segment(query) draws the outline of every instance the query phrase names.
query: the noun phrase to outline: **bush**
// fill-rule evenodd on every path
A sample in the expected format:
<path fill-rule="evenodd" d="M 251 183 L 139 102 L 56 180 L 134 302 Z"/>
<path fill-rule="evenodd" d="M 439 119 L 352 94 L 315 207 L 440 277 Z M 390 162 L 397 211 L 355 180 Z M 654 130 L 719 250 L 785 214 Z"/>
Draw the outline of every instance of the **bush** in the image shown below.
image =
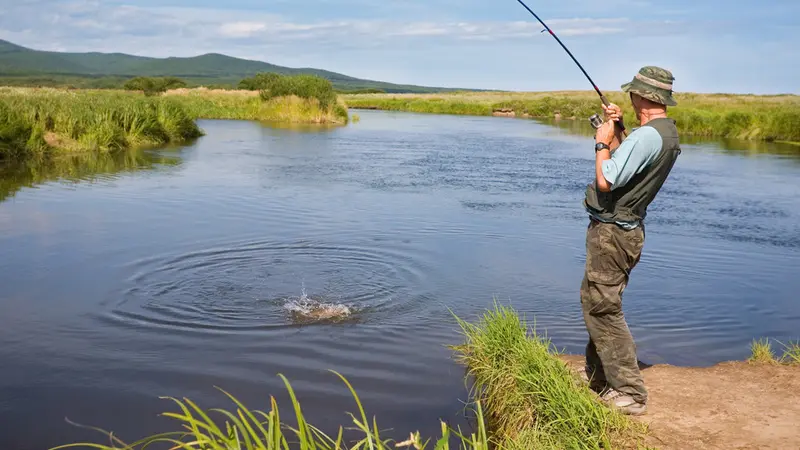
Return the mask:
<path fill-rule="evenodd" d="M 187 84 L 182 80 L 175 77 L 165 77 L 161 78 L 151 77 L 137 77 L 127 81 L 122 87 L 127 90 L 143 91 L 147 95 L 155 95 L 160 94 L 170 89 L 186 88 Z"/>
<path fill-rule="evenodd" d="M 239 85 L 242 89 L 259 90 L 261 98 L 266 101 L 271 100 L 277 97 L 294 96 L 306 99 L 317 99 L 322 110 L 327 110 L 336 104 L 337 95 L 330 80 L 314 75 L 304 75 L 288 76 L 275 73 L 261 73 L 252 78 L 242 80 Z"/>
<path fill-rule="evenodd" d="M 259 73 L 253 77 L 244 79 L 239 82 L 239 89 L 258 91 L 259 90 L 267 89 L 275 83 L 277 79 L 281 77 L 281 75 L 276 73 Z"/>

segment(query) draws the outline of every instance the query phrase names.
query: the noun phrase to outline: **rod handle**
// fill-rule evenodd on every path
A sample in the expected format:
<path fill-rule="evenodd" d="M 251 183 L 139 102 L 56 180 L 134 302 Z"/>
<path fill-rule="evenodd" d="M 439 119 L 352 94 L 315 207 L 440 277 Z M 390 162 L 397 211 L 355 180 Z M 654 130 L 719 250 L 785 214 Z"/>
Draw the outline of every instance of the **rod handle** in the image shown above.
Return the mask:
<path fill-rule="evenodd" d="M 623 136 L 627 137 L 627 133 L 626 128 L 624 122 L 624 118 L 620 116 L 620 120 L 615 124 L 619 127 L 621 132 L 622 132 Z M 607 98 L 603 95 L 601 93 L 600 97 L 603 104 L 607 107 L 611 104 L 610 103 Z"/>

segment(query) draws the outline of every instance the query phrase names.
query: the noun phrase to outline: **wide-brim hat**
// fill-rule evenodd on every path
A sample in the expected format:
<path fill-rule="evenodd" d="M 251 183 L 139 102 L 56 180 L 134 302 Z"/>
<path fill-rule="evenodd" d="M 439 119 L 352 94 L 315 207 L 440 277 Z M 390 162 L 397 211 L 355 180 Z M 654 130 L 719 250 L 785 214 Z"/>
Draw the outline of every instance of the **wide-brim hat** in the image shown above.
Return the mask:
<path fill-rule="evenodd" d="M 652 66 L 645 66 L 634 77 L 632 81 L 622 85 L 622 91 L 629 93 L 634 93 L 651 101 L 668 106 L 676 106 L 677 103 L 673 96 L 673 84 L 674 78 L 671 72 L 663 68 Z"/>

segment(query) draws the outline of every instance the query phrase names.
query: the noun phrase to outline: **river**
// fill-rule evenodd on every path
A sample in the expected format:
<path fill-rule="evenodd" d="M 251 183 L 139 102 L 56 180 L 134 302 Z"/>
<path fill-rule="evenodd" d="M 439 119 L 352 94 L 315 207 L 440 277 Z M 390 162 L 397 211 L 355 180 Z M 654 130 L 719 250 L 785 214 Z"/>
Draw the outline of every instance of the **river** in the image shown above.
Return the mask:
<path fill-rule="evenodd" d="M 288 129 L 240 121 L 199 121 L 207 135 L 188 146 L 136 152 L 123 157 L 90 158 L 4 171 L 0 215 L 0 448 L 22 450 L 87 440 L 102 441 L 102 435 L 67 424 L 64 419 L 107 429 L 128 441 L 175 426 L 157 414 L 175 407 L 158 396 L 188 397 L 206 407 L 232 407 L 214 385 L 226 389 L 254 409 L 269 409 L 269 395 L 275 395 L 288 417 L 291 408 L 279 372 L 291 381 L 310 421 L 324 428 L 347 423 L 355 407 L 345 386 L 328 369 L 346 375 L 382 428 L 393 428 L 385 437 L 405 438 L 411 430 L 435 435 L 440 419 L 463 424 L 464 369 L 454 362 L 448 346 L 462 339 L 452 314 L 471 320 L 496 301 L 513 305 L 560 349 L 581 354 L 586 338 L 577 294 L 582 276 L 587 218 L 580 205 L 585 187 L 593 175 L 593 144 L 588 137 L 533 120 L 425 115 L 364 111 L 358 124 L 328 129 Z M 800 153 L 778 145 L 688 142 L 670 179 L 648 212 L 646 248 L 624 297 L 625 312 L 644 363 L 706 366 L 748 356 L 751 340 L 767 336 L 784 342 L 800 338 Z M 351 315 L 341 322 L 298 323 L 291 310 L 309 299 L 349 308 Z"/>

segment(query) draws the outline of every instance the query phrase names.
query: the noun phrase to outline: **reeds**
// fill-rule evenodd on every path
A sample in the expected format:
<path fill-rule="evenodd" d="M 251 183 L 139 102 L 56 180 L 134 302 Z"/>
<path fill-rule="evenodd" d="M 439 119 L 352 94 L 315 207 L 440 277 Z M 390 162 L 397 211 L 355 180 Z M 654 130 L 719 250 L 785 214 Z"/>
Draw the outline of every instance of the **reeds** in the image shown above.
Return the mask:
<path fill-rule="evenodd" d="M 282 96 L 265 99 L 261 98 L 257 92 L 249 91 L 224 91 L 201 89 L 180 89 L 173 91 L 168 91 L 165 96 L 176 99 L 184 108 L 190 116 L 200 119 L 221 119 L 254 120 L 266 122 L 304 123 L 317 124 L 348 124 L 348 111 L 346 106 L 338 97 L 334 103 L 323 109 L 316 98 L 303 98 L 293 95 Z"/>
<path fill-rule="evenodd" d="M 347 110 L 330 81 L 322 77 L 308 74 L 292 75 L 284 75 L 276 73 L 259 73 L 253 77 L 242 80 L 239 85 L 240 89 L 259 91 L 259 96 L 264 100 L 269 102 L 277 98 L 288 98 L 293 97 L 302 99 L 310 105 L 318 107 L 320 112 L 333 118 L 330 122 L 342 121 L 346 123 L 348 115 Z"/>
<path fill-rule="evenodd" d="M 679 106 L 669 108 L 668 115 L 676 120 L 680 132 L 685 136 L 713 137 L 771 141 L 800 142 L 800 96 L 767 96 L 712 94 L 676 94 Z M 345 95 L 349 107 L 428 113 L 478 115 L 489 115 L 498 110 L 513 111 L 517 117 L 550 118 L 558 115 L 565 119 L 572 118 L 584 120 L 595 113 L 603 113 L 598 98 L 593 92 L 574 92 L 511 93 L 501 92 L 430 94 L 369 94 Z M 608 99 L 623 108 L 627 125 L 634 126 L 638 125 L 627 95 L 620 92 L 606 92 Z"/>
<path fill-rule="evenodd" d="M 0 89 L 0 159 L 40 156 L 59 151 L 93 151 L 108 152 L 132 147 L 151 146 L 187 141 L 202 135 L 201 131 L 180 104 L 173 99 L 149 98 L 139 95 L 119 92 L 85 91 L 66 91 L 51 89 L 7 89 Z"/>
<path fill-rule="evenodd" d="M 791 342 L 785 346 L 784 354 L 782 360 L 785 363 L 792 364 L 796 364 L 800 365 L 800 341 L 796 342 Z"/>
<path fill-rule="evenodd" d="M 80 443 L 57 446 L 53 450 L 79 447 L 106 450 L 123 450 L 145 449 L 155 444 L 165 444 L 174 449 L 221 450 L 287 450 L 294 447 L 303 450 L 386 450 L 400 448 L 439 450 L 490 450 L 486 430 L 482 424 L 480 404 L 477 409 L 478 419 L 477 429 L 468 435 L 441 423 L 442 436 L 434 443 L 422 439 L 418 433 L 411 433 L 408 440 L 400 442 L 382 438 L 375 418 L 369 419 L 353 386 L 341 375 L 334 372 L 344 382 L 354 398 L 358 413 L 350 414 L 355 429 L 360 437 L 348 443 L 344 437 L 344 428 L 340 427 L 335 435 L 329 435 L 308 422 L 293 390 L 287 379 L 280 375 L 290 395 L 296 426 L 289 426 L 282 417 L 276 400 L 271 396 L 269 412 L 252 410 L 232 395 L 221 390 L 237 408 L 233 411 L 217 408 L 205 410 L 189 399 L 180 399 L 165 397 L 177 405 L 179 412 L 166 412 L 161 415 L 176 420 L 182 430 L 154 435 L 129 444 L 107 431 L 89 427 L 107 436 L 110 444 Z M 451 435 L 458 443 L 458 447 L 451 447 Z M 211 419 L 214 414 L 218 420 Z"/>
<path fill-rule="evenodd" d="M 472 397 L 481 401 L 492 440 L 507 449 L 586 449 L 635 448 L 644 435 L 640 425 L 636 424 L 620 413 L 602 404 L 595 393 L 558 357 L 550 342 L 534 332 L 529 337 L 527 325 L 512 308 L 495 305 L 494 309 L 487 311 L 477 323 L 471 324 L 458 319 L 466 339 L 465 344 L 455 347 L 459 361 L 466 366 L 469 374 L 474 380 Z"/>
<path fill-rule="evenodd" d="M 72 90 L 24 88 L 0 88 L 0 159 L 24 159 L 30 157 L 69 152 L 95 151 L 108 152 L 124 149 L 186 142 L 203 134 L 195 122 L 196 119 L 235 119 L 274 122 L 328 124 L 349 123 L 347 106 L 336 96 L 327 99 L 324 108 L 317 97 L 303 98 L 296 95 L 275 96 L 264 99 L 249 91 L 232 92 L 201 89 L 178 89 L 157 97 L 135 92 L 100 90 Z"/>
<path fill-rule="evenodd" d="M 775 364 L 800 365 L 800 341 L 796 342 L 790 342 L 787 344 L 780 343 L 784 349 L 783 353 L 780 357 L 773 351 L 771 342 L 767 339 L 754 340 L 751 344 L 751 355 L 748 361 L 752 363 L 765 364 Z"/>

